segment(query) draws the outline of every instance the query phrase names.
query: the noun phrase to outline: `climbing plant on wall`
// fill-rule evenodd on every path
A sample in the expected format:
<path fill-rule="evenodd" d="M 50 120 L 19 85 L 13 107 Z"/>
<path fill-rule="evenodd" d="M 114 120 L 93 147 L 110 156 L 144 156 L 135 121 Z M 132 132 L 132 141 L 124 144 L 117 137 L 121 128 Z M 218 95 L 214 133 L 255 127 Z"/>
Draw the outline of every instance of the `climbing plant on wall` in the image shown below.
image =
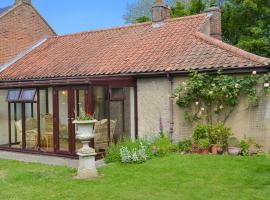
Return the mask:
<path fill-rule="evenodd" d="M 215 120 L 225 122 L 238 104 L 241 96 L 248 99 L 248 106 L 256 105 L 262 96 L 269 92 L 269 85 L 270 79 L 268 75 L 258 75 L 255 70 L 251 75 L 239 76 L 225 75 L 220 70 L 217 74 L 213 75 L 191 71 L 186 82 L 182 82 L 175 90 L 173 95 L 178 105 L 185 110 L 184 115 L 185 115 L 185 119 L 191 122 L 198 121 L 202 121 L 212 125 Z M 257 90 L 260 85 L 261 89 Z"/>

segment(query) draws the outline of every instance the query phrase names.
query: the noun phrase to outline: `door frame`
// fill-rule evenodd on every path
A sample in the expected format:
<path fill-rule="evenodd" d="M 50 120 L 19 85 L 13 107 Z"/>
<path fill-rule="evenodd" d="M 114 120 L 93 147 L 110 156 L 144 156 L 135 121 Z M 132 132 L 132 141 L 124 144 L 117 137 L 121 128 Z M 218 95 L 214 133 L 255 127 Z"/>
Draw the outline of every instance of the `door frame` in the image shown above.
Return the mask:
<path fill-rule="evenodd" d="M 85 112 L 91 114 L 93 114 L 93 91 L 92 86 L 86 85 L 82 85 L 78 86 L 67 86 L 53 87 L 53 133 L 54 147 L 54 151 L 55 153 L 66 154 L 75 155 L 76 147 L 75 129 L 75 125 L 71 122 L 76 118 L 74 110 L 78 108 L 75 101 L 75 97 L 78 98 L 75 93 L 75 91 L 80 90 L 84 90 L 85 92 L 85 100 L 84 98 L 85 106 Z M 60 137 L 59 126 L 59 91 L 61 91 L 62 90 L 67 90 L 67 101 L 68 123 L 68 151 L 66 151 L 60 150 L 59 135 Z M 91 147 L 93 144 L 93 142 L 91 142 Z"/>

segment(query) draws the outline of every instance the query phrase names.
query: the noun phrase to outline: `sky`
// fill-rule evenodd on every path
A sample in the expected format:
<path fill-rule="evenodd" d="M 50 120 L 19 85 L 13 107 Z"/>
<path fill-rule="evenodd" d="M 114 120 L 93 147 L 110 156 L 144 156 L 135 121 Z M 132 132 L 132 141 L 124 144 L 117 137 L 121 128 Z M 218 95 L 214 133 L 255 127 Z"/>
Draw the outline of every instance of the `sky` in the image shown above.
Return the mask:
<path fill-rule="evenodd" d="M 60 35 L 77 32 L 102 28 L 117 26 L 125 24 L 123 16 L 127 3 L 131 3 L 136 0 L 32 0 L 33 5 L 46 20 L 56 32 L 56 33 Z M 12 5 L 15 0 L 0 0 L 0 7 L 4 7 L 10 5 Z"/>

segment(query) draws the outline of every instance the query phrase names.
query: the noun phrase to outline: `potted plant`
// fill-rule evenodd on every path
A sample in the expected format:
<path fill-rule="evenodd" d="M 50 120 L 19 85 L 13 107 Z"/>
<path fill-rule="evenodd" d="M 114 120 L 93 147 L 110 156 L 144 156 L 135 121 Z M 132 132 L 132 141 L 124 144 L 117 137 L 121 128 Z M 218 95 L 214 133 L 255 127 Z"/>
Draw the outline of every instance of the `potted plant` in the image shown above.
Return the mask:
<path fill-rule="evenodd" d="M 231 155 L 239 155 L 239 154 L 241 150 L 239 147 L 239 141 L 236 137 L 232 136 L 228 138 L 228 143 L 227 141 L 228 145 L 228 154 Z"/>
<path fill-rule="evenodd" d="M 199 125 L 198 125 L 194 128 L 192 137 L 194 141 L 194 144 L 192 146 L 192 152 L 195 153 L 200 153 L 199 142 L 202 139 L 207 139 L 209 143 L 208 137 L 210 129 L 209 131 L 209 125 L 205 125 L 201 124 Z"/>
<path fill-rule="evenodd" d="M 205 138 L 204 139 L 200 139 L 199 138 L 198 143 L 197 145 L 199 149 L 201 154 L 208 154 L 209 152 L 208 147 L 209 149 L 210 144 L 209 139 Z"/>
<path fill-rule="evenodd" d="M 228 144 L 227 143 L 229 136 L 232 135 L 231 130 L 231 129 L 225 126 L 224 123 L 218 123 L 213 126 L 212 127 L 210 132 L 209 133 L 209 138 L 212 145 L 211 146 L 211 150 L 212 154 L 223 154 L 221 153 L 225 150 L 223 149 L 227 149 Z"/>
<path fill-rule="evenodd" d="M 218 132 L 213 129 L 215 128 L 211 128 L 211 130 L 209 132 L 209 139 L 211 146 L 210 144 L 211 148 L 211 153 L 215 155 L 219 154 L 218 153 L 218 149 L 219 147 L 217 143 L 218 143 Z"/>
<path fill-rule="evenodd" d="M 93 116 L 85 113 L 84 110 L 81 109 L 80 114 L 81 112 L 80 116 L 76 117 L 76 119 L 72 122 L 76 125 L 77 129 L 76 134 L 76 139 L 80 140 L 82 142 L 83 146 L 78 152 L 83 154 L 86 153 L 91 153 L 95 152 L 95 150 L 89 147 L 88 142 L 89 144 L 90 140 L 94 138 L 94 126 L 97 121 L 98 120 L 95 120 Z"/>

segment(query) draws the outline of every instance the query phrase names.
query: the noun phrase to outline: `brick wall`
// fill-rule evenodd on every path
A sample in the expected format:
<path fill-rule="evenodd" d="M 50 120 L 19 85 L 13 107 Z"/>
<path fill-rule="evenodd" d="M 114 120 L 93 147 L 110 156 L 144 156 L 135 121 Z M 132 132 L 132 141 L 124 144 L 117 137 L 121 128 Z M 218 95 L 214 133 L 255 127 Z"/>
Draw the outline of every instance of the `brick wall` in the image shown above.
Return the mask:
<path fill-rule="evenodd" d="M 14 7 L 11 11 L 4 15 L 0 19 L 0 65 L 5 63 L 11 60 L 24 51 L 28 49 L 36 43 L 47 35 L 50 36 L 54 35 L 54 33 L 46 23 L 39 15 L 31 5 L 25 4 L 24 3 Z"/>

